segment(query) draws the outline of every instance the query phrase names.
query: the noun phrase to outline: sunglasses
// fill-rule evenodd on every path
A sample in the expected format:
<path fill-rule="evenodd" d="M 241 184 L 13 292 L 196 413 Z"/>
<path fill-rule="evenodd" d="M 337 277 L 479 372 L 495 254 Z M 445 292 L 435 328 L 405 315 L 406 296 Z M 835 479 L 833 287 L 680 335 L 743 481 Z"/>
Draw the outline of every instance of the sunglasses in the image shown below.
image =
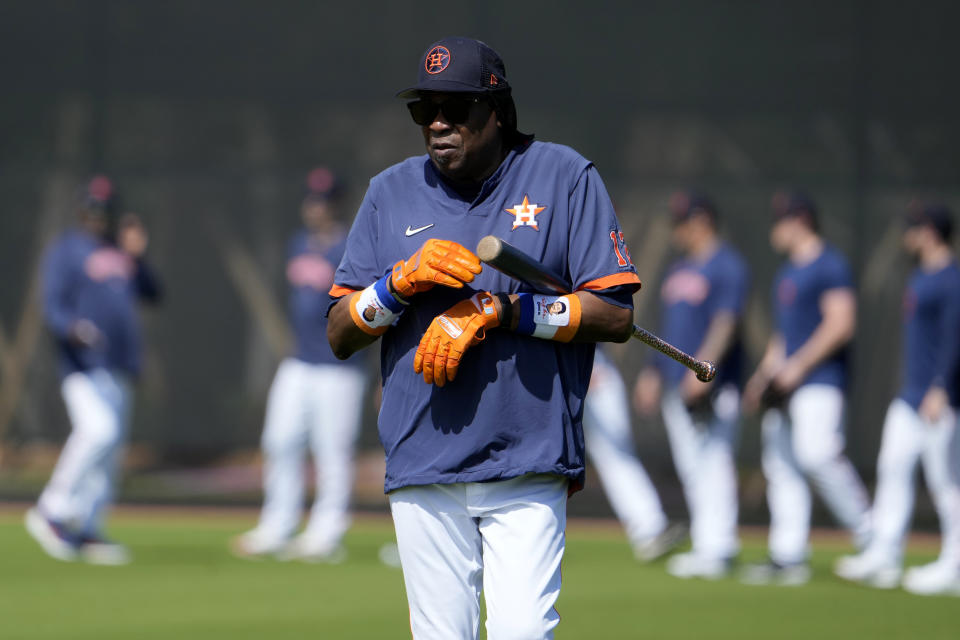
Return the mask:
<path fill-rule="evenodd" d="M 469 117 L 472 106 L 481 102 L 481 96 L 452 96 L 441 102 L 422 99 L 406 103 L 414 122 L 420 126 L 428 126 L 434 122 L 438 114 L 442 112 L 444 118 L 448 123 L 456 125 L 465 123 Z"/>

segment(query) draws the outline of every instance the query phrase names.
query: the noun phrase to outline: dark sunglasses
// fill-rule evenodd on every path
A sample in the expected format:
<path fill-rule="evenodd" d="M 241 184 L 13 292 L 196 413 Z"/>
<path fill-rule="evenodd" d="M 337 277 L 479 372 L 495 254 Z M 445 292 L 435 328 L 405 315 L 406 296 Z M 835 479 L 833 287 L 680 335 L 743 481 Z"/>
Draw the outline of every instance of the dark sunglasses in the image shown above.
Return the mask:
<path fill-rule="evenodd" d="M 428 126 L 434 122 L 438 113 L 442 112 L 445 120 L 454 125 L 465 123 L 469 117 L 471 108 L 474 104 L 478 104 L 483 100 L 478 96 L 452 96 L 441 102 L 435 102 L 430 100 L 422 99 L 406 103 L 414 122 L 420 126 Z"/>

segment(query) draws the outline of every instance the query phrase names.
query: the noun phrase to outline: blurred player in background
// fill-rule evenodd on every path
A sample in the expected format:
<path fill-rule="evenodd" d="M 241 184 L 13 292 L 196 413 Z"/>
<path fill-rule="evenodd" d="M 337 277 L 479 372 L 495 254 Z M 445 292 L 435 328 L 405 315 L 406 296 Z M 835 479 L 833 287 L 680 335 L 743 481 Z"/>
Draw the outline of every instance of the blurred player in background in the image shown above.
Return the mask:
<path fill-rule="evenodd" d="M 674 244 L 685 256 L 670 266 L 661 289 L 663 339 L 683 350 L 718 364 L 716 380 L 704 385 L 692 372 L 665 356 L 657 356 L 656 365 L 645 368 L 637 379 L 634 398 L 639 413 L 649 415 L 661 407 L 678 475 L 681 479 L 691 519 L 692 551 L 669 558 L 666 570 L 676 577 L 720 578 L 728 573 L 739 548 L 737 529 L 738 502 L 735 457 L 739 416 L 739 384 L 742 355 L 738 328 L 748 292 L 748 271 L 739 254 L 718 236 L 718 211 L 712 200 L 700 193 L 677 193 L 671 200 Z"/>
<path fill-rule="evenodd" d="M 551 638 L 560 618 L 554 606 L 560 590 L 568 494 L 581 486 L 584 476 L 582 414 L 596 341 L 627 341 L 632 325 L 632 297 L 640 283 L 623 242 L 613 207 L 595 167 L 569 147 L 535 141 L 517 130 L 516 110 L 500 56 L 482 42 L 465 38 L 446 38 L 432 45 L 419 60 L 418 84 L 400 93 L 420 130 L 428 154 L 407 159 L 373 178 L 349 235 L 347 250 L 337 273 L 328 332 L 334 352 L 344 357 L 379 339 L 384 398 L 377 425 L 386 454 L 385 488 L 388 492 L 410 610 L 410 627 L 416 640 L 471 640 L 478 637 L 482 591 L 486 605 L 489 638 Z M 559 296 L 535 294 L 519 282 L 481 264 L 471 250 L 487 234 L 501 235 L 557 272 L 569 274 L 577 293 Z"/>
<path fill-rule="evenodd" d="M 336 562 L 345 556 L 340 542 L 350 523 L 348 510 L 353 477 L 353 460 L 367 378 L 358 357 L 341 363 L 333 354 L 326 336 L 328 296 L 336 268 L 345 252 L 346 231 L 338 219 L 336 209 L 341 187 L 327 168 L 314 169 L 307 177 L 308 192 L 301 206 L 303 228 L 290 240 L 286 273 L 290 288 L 289 311 L 296 338 L 296 352 L 281 362 L 269 393 L 262 439 L 264 502 L 258 526 L 232 540 L 232 549 L 239 556 L 277 555 L 285 559 Z M 315 498 L 305 530 L 294 538 L 301 519 L 305 493 L 305 452 L 311 450 L 316 470 Z"/>
<path fill-rule="evenodd" d="M 808 196 L 797 192 L 773 197 L 774 220 L 770 237 L 773 248 L 787 257 L 775 278 L 773 290 L 775 329 L 757 369 L 745 387 L 744 406 L 750 411 L 765 407 L 762 419 L 763 459 L 771 521 L 768 562 L 743 568 L 742 581 L 752 584 L 798 585 L 809 581 L 810 571 L 807 561 L 812 500 L 808 481 L 815 487 L 837 520 L 853 534 L 855 544 L 861 549 L 869 539 L 871 530 L 866 491 L 852 464 L 844 454 L 844 392 L 847 380 L 847 348 L 855 332 L 856 300 L 851 272 L 845 258 L 820 236 L 816 206 Z"/>
<path fill-rule="evenodd" d="M 141 367 L 141 341 L 137 307 L 138 300 L 157 301 L 160 295 L 158 281 L 144 259 L 147 243 L 147 234 L 137 215 L 126 214 L 118 218 L 119 206 L 112 182 L 104 176 L 97 176 L 87 185 L 78 210 L 78 226 L 59 237 L 45 252 L 42 280 L 44 318 L 57 343 L 60 358 L 61 388 L 72 430 L 37 505 L 26 513 L 26 529 L 49 555 L 65 561 L 80 559 L 97 564 L 124 564 L 130 560 L 129 549 L 104 537 L 103 527 L 105 511 L 112 501 L 116 471 L 128 427 L 132 398 L 131 385 Z"/>
<path fill-rule="evenodd" d="M 600 479 L 610 504 L 623 526 L 636 558 L 644 562 L 650 562 L 668 553 L 685 539 L 687 528 L 682 525 L 669 523 L 655 489 L 635 452 L 631 428 L 629 400 L 625 384 L 616 366 L 607 356 L 603 348 L 598 347 L 595 353 L 593 370 L 584 406 L 583 424 L 587 453 Z"/>
<path fill-rule="evenodd" d="M 842 577 L 881 588 L 894 588 L 900 581 L 902 562 L 913 507 L 915 467 L 922 460 L 925 478 L 941 523 L 942 547 L 937 562 L 910 570 L 904 575 L 903 586 L 914 593 L 929 594 L 951 592 L 960 596 L 960 437 L 957 430 L 957 408 L 960 404 L 960 272 L 950 244 L 954 224 L 949 210 L 941 205 L 929 204 L 909 211 L 903 239 L 904 248 L 918 262 L 905 292 L 902 370 L 902 387 L 887 411 L 878 463 L 878 481 L 873 511 L 874 537 L 864 553 L 839 559 L 834 570 Z"/>

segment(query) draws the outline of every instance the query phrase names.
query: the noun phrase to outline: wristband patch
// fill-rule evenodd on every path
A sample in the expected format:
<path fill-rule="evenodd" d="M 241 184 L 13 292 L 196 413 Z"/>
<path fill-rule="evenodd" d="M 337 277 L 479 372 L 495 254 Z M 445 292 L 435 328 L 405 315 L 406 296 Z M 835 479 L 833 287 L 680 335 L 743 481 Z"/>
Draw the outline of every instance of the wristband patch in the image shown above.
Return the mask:
<path fill-rule="evenodd" d="M 517 328 L 517 332 L 543 339 L 552 339 L 565 342 L 569 341 L 578 330 L 580 322 L 580 307 L 579 300 L 574 296 L 549 296 L 534 294 L 520 294 L 520 317 Z"/>
<path fill-rule="evenodd" d="M 377 281 L 362 291 L 354 299 L 354 319 L 363 323 L 368 329 L 375 330 L 384 329 L 393 323 L 396 317 L 403 311 L 403 307 L 390 293 L 386 285 L 386 276 Z"/>
<path fill-rule="evenodd" d="M 534 323 L 541 324 L 557 327 L 570 325 L 570 314 L 569 301 L 566 296 L 558 297 L 554 297 L 534 295 Z"/>

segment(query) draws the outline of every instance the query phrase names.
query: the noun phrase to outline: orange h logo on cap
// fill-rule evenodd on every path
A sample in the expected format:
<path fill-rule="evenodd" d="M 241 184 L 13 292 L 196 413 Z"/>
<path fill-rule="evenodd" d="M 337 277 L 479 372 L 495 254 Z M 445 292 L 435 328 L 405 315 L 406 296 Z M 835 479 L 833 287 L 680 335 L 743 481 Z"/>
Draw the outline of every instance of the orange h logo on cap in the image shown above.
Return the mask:
<path fill-rule="evenodd" d="M 449 65 L 451 58 L 449 50 L 443 46 L 436 46 L 427 53 L 425 57 L 425 69 L 428 74 L 437 74 L 445 70 Z"/>

